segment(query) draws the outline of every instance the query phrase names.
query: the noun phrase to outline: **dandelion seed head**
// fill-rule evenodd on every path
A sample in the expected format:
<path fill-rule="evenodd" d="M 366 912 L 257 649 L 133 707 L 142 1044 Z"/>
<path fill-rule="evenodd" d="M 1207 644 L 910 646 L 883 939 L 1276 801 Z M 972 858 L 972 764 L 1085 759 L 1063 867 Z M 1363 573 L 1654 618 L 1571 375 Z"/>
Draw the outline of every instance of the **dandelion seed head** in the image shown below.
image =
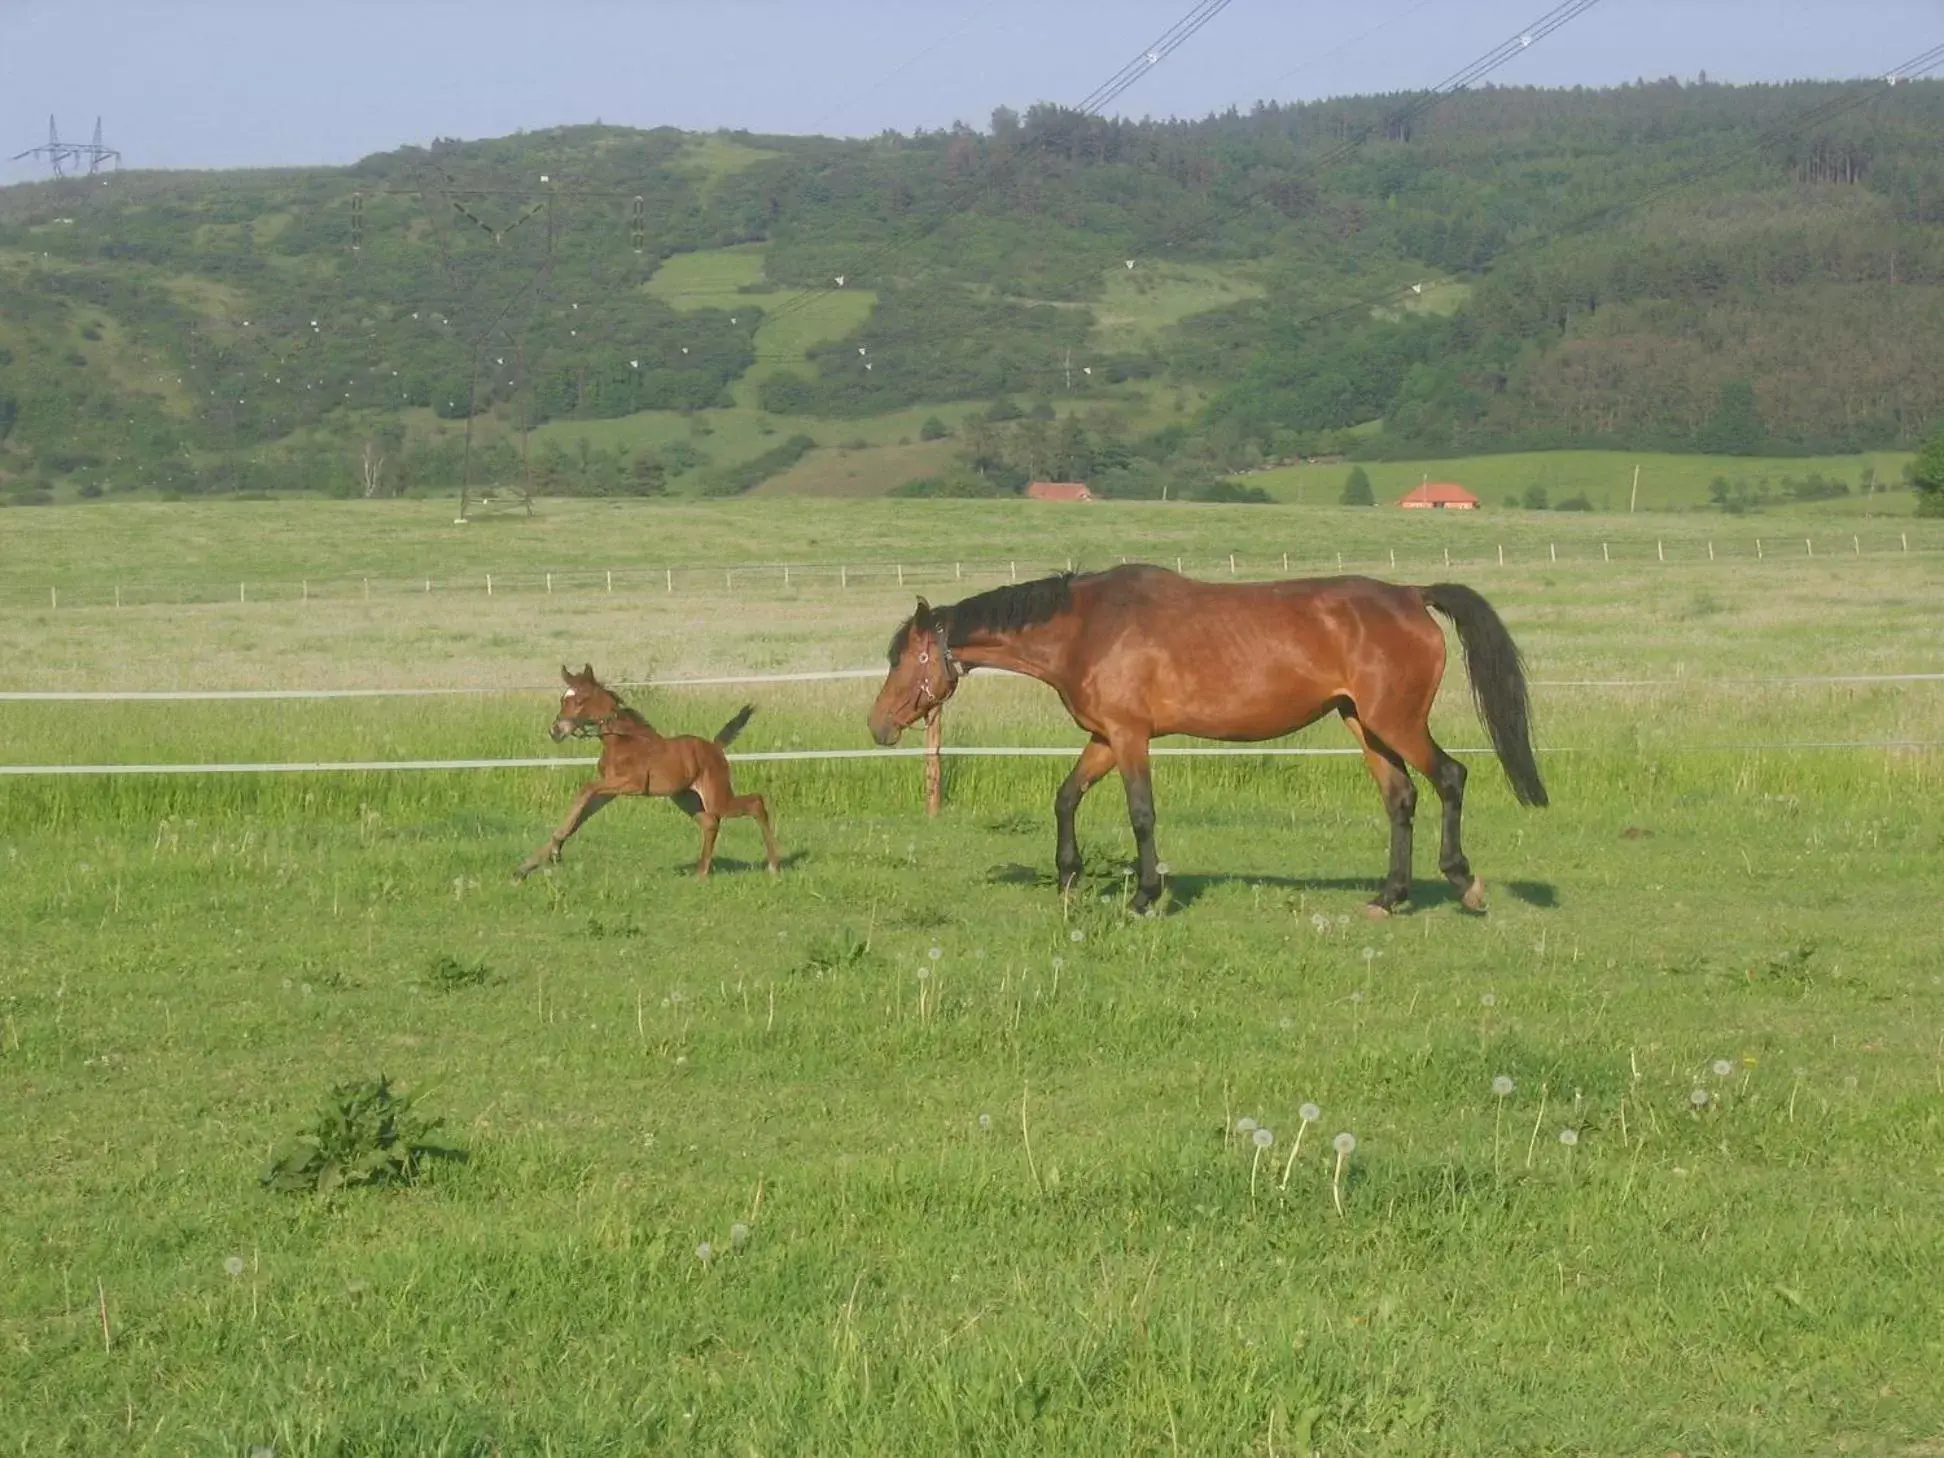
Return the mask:
<path fill-rule="evenodd" d="M 223 1261 L 223 1267 L 227 1275 L 234 1279 L 242 1276 L 246 1268 L 246 1264 L 243 1258 L 238 1255 L 230 1255 Z"/>
<path fill-rule="evenodd" d="M 1502 1074 L 1494 1077 L 1491 1087 L 1494 1094 L 1501 1098 L 1507 1097 L 1513 1093 L 1516 1086 L 1514 1080 L 1509 1076 Z"/>
<path fill-rule="evenodd" d="M 704 1241 L 697 1246 L 696 1253 L 698 1260 L 705 1264 L 711 1261 L 714 1253 L 710 1242 Z"/>
<path fill-rule="evenodd" d="M 1064 958 L 1056 956 L 1051 960 L 1051 967 L 1054 972 L 1058 972 L 1064 967 Z"/>
<path fill-rule="evenodd" d="M 930 947 L 927 954 L 929 959 L 934 962 L 940 960 L 943 955 L 943 949 L 939 946 L 935 945 Z"/>
<path fill-rule="evenodd" d="M 1356 990 L 1350 994 L 1349 999 L 1352 1004 L 1361 1004 L 1364 1000 L 1364 993 L 1360 990 Z"/>
<path fill-rule="evenodd" d="M 1710 1101 L 1710 1096 L 1707 1090 L 1702 1088 L 1696 1088 L 1689 1094 L 1689 1104 L 1696 1109 L 1704 1108 Z"/>
<path fill-rule="evenodd" d="M 1733 1065 L 1729 1060 L 1723 1059 L 1713 1061 L 1712 1070 L 1718 1078 L 1727 1078 L 1733 1071 Z"/>
<path fill-rule="evenodd" d="M 992 1120 L 989 1113 L 981 1113 L 978 1117 L 978 1126 L 981 1132 L 990 1132 L 992 1127 Z"/>
<path fill-rule="evenodd" d="M 1480 998 L 1481 1005 L 1487 1008 L 1491 1008 L 1496 1006 L 1497 999 L 1495 993 L 1487 991 Z"/>
<path fill-rule="evenodd" d="M 750 1226 L 742 1222 L 734 1222 L 730 1229 L 730 1237 L 733 1248 L 740 1248 L 748 1242 L 751 1236 Z"/>
<path fill-rule="evenodd" d="M 916 976 L 918 980 L 922 982 L 929 979 L 931 975 L 931 969 L 927 966 L 921 964 L 916 970 Z"/>
<path fill-rule="evenodd" d="M 1569 1127 L 1561 1130 L 1558 1137 L 1561 1144 L 1570 1148 L 1577 1145 L 1578 1137 L 1576 1130 Z"/>
<path fill-rule="evenodd" d="M 1079 928 L 1074 928 L 1069 933 L 1069 940 L 1073 943 L 1082 943 L 1085 939 L 1085 932 Z"/>
<path fill-rule="evenodd" d="M 1354 1134 L 1346 1131 L 1338 1134 L 1333 1141 L 1333 1147 L 1338 1154 L 1347 1156 L 1356 1150 L 1357 1142 Z"/>
<path fill-rule="evenodd" d="M 1236 1120 L 1235 1131 L 1243 1136 L 1252 1135 L 1258 1127 L 1258 1121 L 1248 1116 L 1242 1116 Z"/>
<path fill-rule="evenodd" d="M 1305 1124 L 1315 1122 L 1320 1119 L 1320 1108 L 1312 1102 L 1307 1102 L 1299 1107 L 1299 1116 Z"/>
<path fill-rule="evenodd" d="M 1253 1131 L 1251 1138 L 1252 1142 L 1257 1149 L 1266 1149 L 1272 1146 L 1274 1142 L 1274 1135 L 1268 1128 L 1258 1127 Z"/>

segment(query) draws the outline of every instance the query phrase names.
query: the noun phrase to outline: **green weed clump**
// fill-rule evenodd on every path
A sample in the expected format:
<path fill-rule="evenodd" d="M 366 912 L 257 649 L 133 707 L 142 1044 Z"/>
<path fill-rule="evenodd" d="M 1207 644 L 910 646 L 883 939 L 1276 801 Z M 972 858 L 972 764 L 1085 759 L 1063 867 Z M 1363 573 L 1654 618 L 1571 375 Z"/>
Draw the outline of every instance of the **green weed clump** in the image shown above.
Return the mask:
<path fill-rule="evenodd" d="M 427 1158 L 461 1152 L 433 1142 L 431 1137 L 444 1120 L 427 1118 L 416 1108 L 420 1094 L 396 1094 L 386 1076 L 334 1084 L 311 1126 L 294 1137 L 273 1159 L 261 1178 L 265 1187 L 282 1192 L 313 1192 L 327 1197 L 343 1187 L 415 1183 Z"/>
<path fill-rule="evenodd" d="M 495 975 L 489 965 L 482 961 L 468 961 L 445 954 L 435 959 L 429 968 L 427 982 L 434 989 L 443 992 L 455 992 L 466 988 L 486 985 L 495 980 Z"/>

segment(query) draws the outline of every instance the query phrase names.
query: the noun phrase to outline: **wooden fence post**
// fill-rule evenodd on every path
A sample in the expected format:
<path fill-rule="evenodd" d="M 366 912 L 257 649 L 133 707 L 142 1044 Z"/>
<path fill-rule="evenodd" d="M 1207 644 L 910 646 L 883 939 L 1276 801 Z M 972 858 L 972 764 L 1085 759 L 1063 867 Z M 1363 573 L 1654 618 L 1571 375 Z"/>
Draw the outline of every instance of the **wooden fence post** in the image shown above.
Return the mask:
<path fill-rule="evenodd" d="M 942 721 L 941 706 L 934 706 L 926 716 L 926 755 L 924 763 L 924 786 L 927 815 L 934 817 L 940 814 L 942 802 Z"/>

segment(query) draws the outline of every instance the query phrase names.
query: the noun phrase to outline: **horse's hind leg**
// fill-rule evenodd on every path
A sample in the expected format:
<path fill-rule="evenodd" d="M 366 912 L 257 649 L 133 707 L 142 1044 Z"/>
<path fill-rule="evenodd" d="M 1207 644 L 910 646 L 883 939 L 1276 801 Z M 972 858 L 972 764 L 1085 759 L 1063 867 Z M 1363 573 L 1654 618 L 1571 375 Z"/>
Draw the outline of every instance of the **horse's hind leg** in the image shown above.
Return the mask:
<path fill-rule="evenodd" d="M 1413 822 L 1418 794 L 1403 759 L 1395 748 L 1378 736 L 1351 709 L 1343 710 L 1342 718 L 1361 745 L 1368 770 L 1379 787 L 1391 828 L 1390 864 L 1383 886 L 1369 906 L 1370 915 L 1382 918 L 1410 899 L 1413 856 Z"/>
<path fill-rule="evenodd" d="M 710 875 L 714 851 L 720 825 L 720 817 L 704 809 L 696 814 L 695 819 L 701 831 L 701 846 L 696 874 L 699 879 L 706 879 Z"/>
<path fill-rule="evenodd" d="M 1155 838 L 1156 817 L 1147 742 L 1145 738 L 1115 744 L 1113 752 L 1125 786 L 1131 824 L 1137 847 L 1137 888 L 1128 908 L 1135 914 L 1145 914 L 1160 897 L 1163 889 Z"/>
<path fill-rule="evenodd" d="M 750 816 L 757 821 L 764 839 L 769 873 L 773 876 L 779 872 L 779 855 L 777 843 L 765 801 L 759 793 L 735 797 L 729 814 Z"/>
<path fill-rule="evenodd" d="M 1473 873 L 1462 846 L 1462 812 L 1467 773 L 1465 767 L 1437 744 L 1424 724 L 1389 720 L 1378 731 L 1385 743 L 1427 779 L 1438 793 L 1442 807 L 1439 867 L 1467 910 L 1482 911 L 1485 905 L 1483 880 Z"/>
<path fill-rule="evenodd" d="M 1469 911 L 1484 910 L 1484 883 L 1472 871 L 1462 847 L 1461 821 L 1467 772 L 1463 764 L 1448 754 L 1427 734 L 1432 764 L 1428 776 L 1440 796 L 1443 810 L 1440 856 L 1440 869 L 1460 895 L 1461 902 Z"/>

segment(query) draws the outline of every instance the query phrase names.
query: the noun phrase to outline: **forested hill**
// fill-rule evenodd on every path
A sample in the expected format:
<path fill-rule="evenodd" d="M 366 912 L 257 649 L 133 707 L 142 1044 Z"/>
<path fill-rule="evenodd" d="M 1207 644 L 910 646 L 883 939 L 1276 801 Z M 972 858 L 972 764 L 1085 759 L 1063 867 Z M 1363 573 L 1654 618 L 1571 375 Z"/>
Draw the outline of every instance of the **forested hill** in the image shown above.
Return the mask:
<path fill-rule="evenodd" d="M 1054 107 L 994 114 L 989 127 L 855 141 L 584 127 L 384 153 L 345 169 L 212 173 L 130 172 L 0 189 L 0 473 L 14 488 L 67 480 L 198 490 L 293 482 L 374 438 L 431 479 L 454 469 L 461 419 L 477 417 L 475 450 L 507 454 L 518 422 L 766 411 L 779 431 L 959 401 L 1119 405 L 1136 435 L 1233 464 L 1333 445 L 1392 455 L 1581 445 L 1743 451 L 1829 451 L 1911 444 L 1944 415 L 1944 82 L 1732 86 L 1667 82 L 1603 90 L 1492 89 L 1453 98 L 1405 125 L 1393 121 L 1410 97 L 1355 98 L 1179 122 L 1106 122 Z M 708 457 L 685 446 L 638 463 L 637 479 L 657 486 Z"/>

